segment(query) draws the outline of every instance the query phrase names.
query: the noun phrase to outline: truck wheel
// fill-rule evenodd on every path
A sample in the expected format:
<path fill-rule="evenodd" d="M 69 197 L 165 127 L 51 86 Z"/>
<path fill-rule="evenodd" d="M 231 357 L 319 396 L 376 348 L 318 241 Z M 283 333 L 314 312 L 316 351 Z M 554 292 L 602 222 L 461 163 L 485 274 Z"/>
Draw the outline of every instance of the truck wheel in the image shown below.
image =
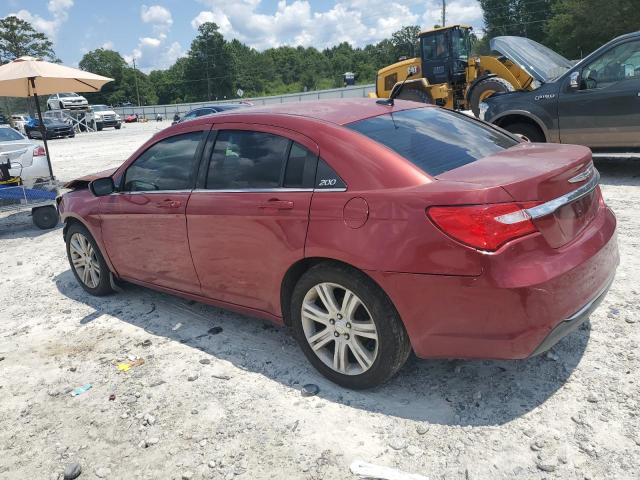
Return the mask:
<path fill-rule="evenodd" d="M 498 77 L 491 77 L 481 81 L 473 88 L 469 97 L 471 110 L 477 118 L 479 115 L 479 104 L 494 93 L 512 92 L 514 89 L 510 82 Z"/>
<path fill-rule="evenodd" d="M 46 206 L 32 209 L 32 219 L 34 224 L 39 228 L 44 230 L 54 228 L 58 224 L 59 220 L 59 215 L 55 207 L 51 206 Z"/>
<path fill-rule="evenodd" d="M 103 129 L 103 125 L 101 123 L 97 123 L 96 126 L 96 130 L 98 131 L 102 131 Z"/>
<path fill-rule="evenodd" d="M 542 143 L 547 142 L 543 134 L 537 126 L 527 123 L 518 122 L 506 125 L 503 128 L 511 133 L 523 136 L 530 142 Z"/>
<path fill-rule="evenodd" d="M 114 128 L 117 130 L 119 130 L 121 128 L 121 124 L 116 124 Z"/>
<path fill-rule="evenodd" d="M 416 102 L 428 104 L 432 104 L 434 103 L 429 92 L 421 89 L 411 88 L 403 88 L 400 93 L 396 98 L 403 100 L 413 101 Z"/>

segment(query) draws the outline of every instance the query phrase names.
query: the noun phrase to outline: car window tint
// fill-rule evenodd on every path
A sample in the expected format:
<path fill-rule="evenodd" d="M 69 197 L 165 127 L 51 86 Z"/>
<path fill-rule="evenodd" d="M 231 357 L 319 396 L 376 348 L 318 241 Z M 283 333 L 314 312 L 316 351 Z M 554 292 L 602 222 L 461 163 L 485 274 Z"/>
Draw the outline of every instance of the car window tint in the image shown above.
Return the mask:
<path fill-rule="evenodd" d="M 290 142 L 288 139 L 268 133 L 236 130 L 223 130 L 218 133 L 212 154 L 207 179 L 206 188 L 213 189 L 233 189 L 274 188 L 279 187 L 282 168 Z"/>
<path fill-rule="evenodd" d="M 205 134 L 200 131 L 173 136 L 160 141 L 145 151 L 126 171 L 124 185 L 124 191 L 181 190 L 190 189 L 191 187 L 196 158 L 196 154 L 200 142 Z"/>
<path fill-rule="evenodd" d="M 0 128 L 0 142 L 11 141 L 22 140 L 25 138 L 19 133 L 11 128 Z"/>
<path fill-rule="evenodd" d="M 484 157 L 511 147 L 519 143 L 514 139 L 463 115 L 447 111 L 443 109 L 426 107 L 385 114 L 348 124 L 347 127 L 361 133 L 393 150 L 430 175 L 434 176 L 462 166 Z"/>
<path fill-rule="evenodd" d="M 315 178 L 317 161 L 317 156 L 306 148 L 294 142 L 290 151 L 285 172 L 284 185 L 285 188 L 313 188 L 315 182 Z"/>
<path fill-rule="evenodd" d="M 637 40 L 624 43 L 617 46 L 605 53 L 592 63 L 583 68 L 581 75 L 583 89 L 590 89 L 606 87 L 614 83 L 625 80 L 636 80 L 640 79 L 640 41 Z"/>
<path fill-rule="evenodd" d="M 194 118 L 197 116 L 197 111 L 193 111 L 184 115 L 183 119 L 186 120 Z"/>
<path fill-rule="evenodd" d="M 315 189 L 319 190 L 328 189 L 346 189 L 346 185 L 337 173 L 321 158 L 318 162 L 315 183 Z"/>
<path fill-rule="evenodd" d="M 208 115 L 215 112 L 215 110 L 207 108 L 205 109 L 201 109 L 197 111 L 196 116 L 198 117 Z"/>

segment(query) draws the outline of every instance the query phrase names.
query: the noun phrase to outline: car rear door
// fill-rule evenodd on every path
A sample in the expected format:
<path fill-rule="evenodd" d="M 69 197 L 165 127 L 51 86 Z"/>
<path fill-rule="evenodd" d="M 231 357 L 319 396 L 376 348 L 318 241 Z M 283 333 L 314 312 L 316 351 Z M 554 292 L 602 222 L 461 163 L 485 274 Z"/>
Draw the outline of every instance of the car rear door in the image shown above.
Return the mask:
<path fill-rule="evenodd" d="M 316 165 L 319 152 L 318 146 L 307 137 L 291 131 L 270 126 L 233 123 L 215 125 L 216 139 L 205 151 L 198 187 L 191 196 L 186 213 L 191 252 L 204 295 L 213 299 L 241 305 L 279 315 L 281 282 L 286 271 L 296 261 L 303 258 Z"/>
<path fill-rule="evenodd" d="M 102 198 L 100 207 L 102 234 L 108 255 L 118 274 L 123 278 L 192 293 L 200 293 L 200 284 L 191 259 L 187 234 L 185 211 L 195 180 L 199 160 L 208 132 L 208 126 L 199 125 L 162 139 L 145 150 L 125 171 L 120 184 L 120 191 Z"/>
<path fill-rule="evenodd" d="M 640 39 L 625 42 L 610 49 L 580 69 L 580 89 L 572 89 L 569 85 L 569 75 L 560 90 L 559 107 L 559 118 L 560 138 L 562 143 L 574 143 L 596 148 L 607 148 L 640 147 Z"/>

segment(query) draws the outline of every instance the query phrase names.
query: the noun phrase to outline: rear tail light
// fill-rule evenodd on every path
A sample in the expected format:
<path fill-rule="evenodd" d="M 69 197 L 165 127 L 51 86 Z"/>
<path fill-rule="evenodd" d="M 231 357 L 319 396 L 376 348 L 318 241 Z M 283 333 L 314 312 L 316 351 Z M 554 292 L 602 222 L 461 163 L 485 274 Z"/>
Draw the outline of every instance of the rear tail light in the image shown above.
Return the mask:
<path fill-rule="evenodd" d="M 489 251 L 496 251 L 504 244 L 514 239 L 536 232 L 537 230 L 526 210 L 536 205 L 536 201 L 525 203 L 507 203 L 480 205 L 431 207 L 427 209 L 427 215 L 439 229 L 452 238 L 462 243 L 480 250 Z"/>
<path fill-rule="evenodd" d="M 45 156 L 46 154 L 45 150 L 43 146 L 38 146 L 34 148 L 33 153 L 33 157 L 41 156 Z"/>

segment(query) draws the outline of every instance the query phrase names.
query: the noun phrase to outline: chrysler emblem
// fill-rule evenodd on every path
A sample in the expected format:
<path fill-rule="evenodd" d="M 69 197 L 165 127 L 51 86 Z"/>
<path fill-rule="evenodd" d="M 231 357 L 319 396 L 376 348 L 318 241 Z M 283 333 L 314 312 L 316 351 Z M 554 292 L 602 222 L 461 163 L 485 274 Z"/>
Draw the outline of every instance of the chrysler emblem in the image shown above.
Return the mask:
<path fill-rule="evenodd" d="M 594 168 L 593 165 L 589 165 L 585 170 L 578 174 L 568 180 L 569 183 L 577 183 L 586 180 L 592 176 Z"/>

